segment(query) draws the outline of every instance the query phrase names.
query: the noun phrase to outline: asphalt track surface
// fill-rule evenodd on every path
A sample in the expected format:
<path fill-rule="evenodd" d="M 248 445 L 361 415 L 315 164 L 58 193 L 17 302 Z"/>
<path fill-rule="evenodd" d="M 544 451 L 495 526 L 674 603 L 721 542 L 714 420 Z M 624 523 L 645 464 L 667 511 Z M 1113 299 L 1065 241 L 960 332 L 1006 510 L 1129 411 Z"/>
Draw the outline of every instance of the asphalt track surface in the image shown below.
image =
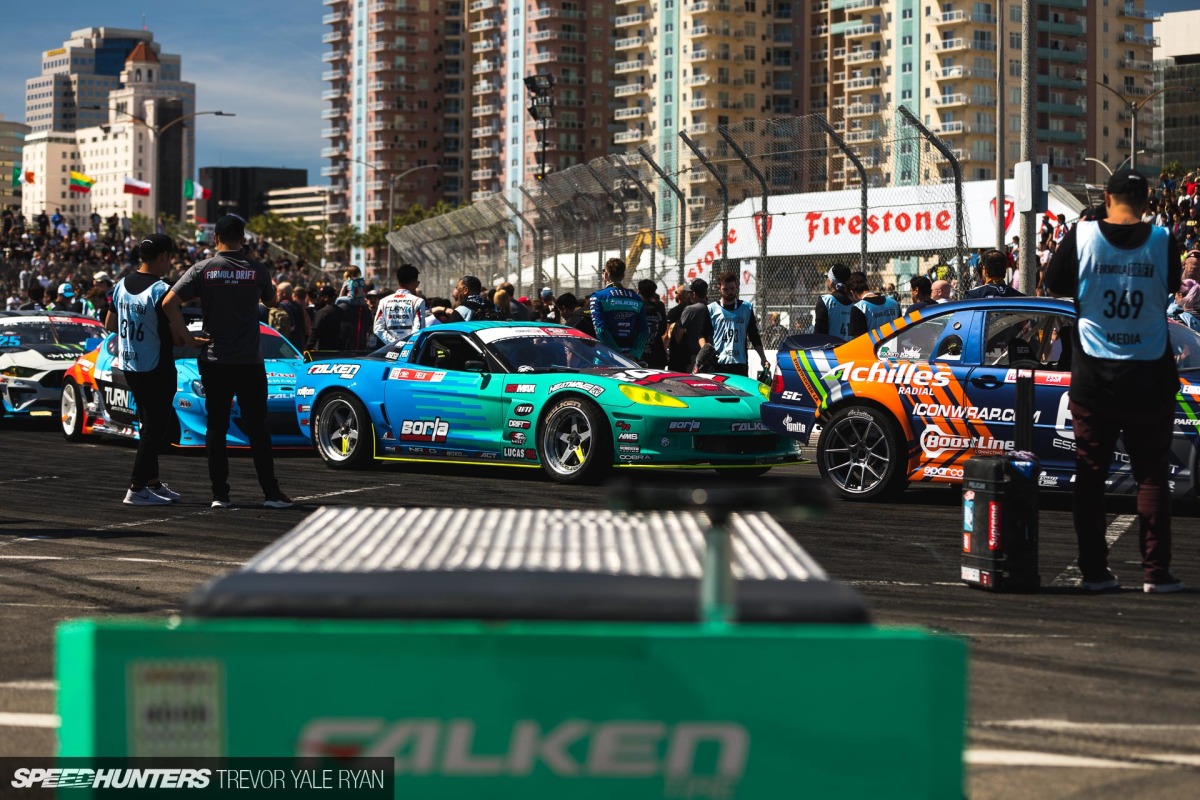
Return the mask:
<path fill-rule="evenodd" d="M 943 489 L 910 490 L 895 504 L 836 503 L 823 519 L 806 522 L 782 519 L 785 526 L 830 574 L 859 587 L 882 624 L 915 624 L 968 637 L 971 646 L 968 791 L 972 798 L 1200 797 L 1200 590 L 1160 596 L 1140 593 L 1136 522 L 1130 501 L 1109 499 L 1109 538 L 1114 539 L 1112 565 L 1129 587 L 1116 594 L 1090 597 L 1069 586 L 1074 552 L 1068 497 L 1042 495 L 1041 568 L 1044 590 L 1034 595 L 996 595 L 958 585 L 961 512 L 957 492 Z M 602 489 L 554 486 L 537 471 L 394 464 L 364 473 L 334 473 L 309 454 L 279 457 L 276 466 L 284 490 L 302 503 L 296 510 L 272 511 L 257 506 L 262 500 L 249 458 L 232 459 L 233 509 L 210 510 L 205 460 L 199 453 L 165 456 L 162 475 L 185 499 L 169 508 L 128 508 L 120 503 L 135 449 L 128 443 L 105 440 L 69 445 L 51 424 L 0 420 L 0 755 L 50 755 L 54 749 L 53 629 L 58 621 L 81 617 L 134 616 L 160 619 L 177 611 L 184 596 L 205 579 L 233 569 L 321 505 L 421 505 L 588 508 L 606 505 Z M 1176 506 L 1174 571 L 1194 588 L 1200 585 L 1200 506 L 1188 503 Z M 760 481 L 776 480 L 779 474 L 816 474 L 811 464 L 774 471 Z"/>

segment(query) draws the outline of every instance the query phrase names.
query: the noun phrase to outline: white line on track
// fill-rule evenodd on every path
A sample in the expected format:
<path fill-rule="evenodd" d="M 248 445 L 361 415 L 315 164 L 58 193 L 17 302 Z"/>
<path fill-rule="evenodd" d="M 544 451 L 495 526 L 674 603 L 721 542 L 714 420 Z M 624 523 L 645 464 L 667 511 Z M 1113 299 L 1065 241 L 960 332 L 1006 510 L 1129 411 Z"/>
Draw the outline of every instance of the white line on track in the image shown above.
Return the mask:
<path fill-rule="evenodd" d="M 0 602 L 0 607 L 44 608 L 53 609 L 59 609 L 76 611 L 87 610 L 94 610 L 106 608 L 105 606 L 85 605 L 63 605 L 32 603 L 6 602 Z"/>
<path fill-rule="evenodd" d="M 45 691 L 53 691 L 57 690 L 58 686 L 57 682 L 53 680 L 17 680 L 19 681 L 0 682 L 0 690 Z"/>
<path fill-rule="evenodd" d="M 1093 723 L 1054 719 L 1016 719 L 1012 720 L 997 720 L 973 723 L 973 727 L 982 728 L 1005 728 L 1028 729 L 1047 731 L 1060 731 L 1110 733 L 1125 731 L 1200 732 L 1200 724 L 1116 723 Z"/>
<path fill-rule="evenodd" d="M 4 712 L 0 712 L 0 727 L 38 728 L 47 729 L 57 729 L 60 725 L 60 720 L 57 715 L 51 714 Z"/>
<path fill-rule="evenodd" d="M 107 556 L 54 556 L 32 555 L 0 555 L 0 561 L 110 561 L 155 564 L 163 564 L 231 566 L 241 566 L 246 562 L 238 561 L 218 560 L 199 558 L 165 559 Z"/>
<path fill-rule="evenodd" d="M 1108 769 L 1150 769 L 1154 766 L 1143 763 L 1033 751 L 971 748 L 964 755 L 964 761 L 971 766 L 1011 766 Z"/>
<path fill-rule="evenodd" d="M 4 480 L 0 481 L 0 485 L 6 485 L 11 484 L 32 482 L 48 480 L 54 480 L 59 479 L 60 476 L 52 475 L 46 476 L 36 476 L 21 478 Z"/>
<path fill-rule="evenodd" d="M 1116 517 L 1106 531 L 1106 542 L 1110 549 L 1121 536 L 1130 529 L 1137 520 L 1136 515 L 1121 515 Z M 1076 564 L 1072 563 L 1060 574 L 1054 580 L 1050 585 L 1056 587 L 1065 587 L 1076 586 L 1082 580 L 1082 576 Z"/>

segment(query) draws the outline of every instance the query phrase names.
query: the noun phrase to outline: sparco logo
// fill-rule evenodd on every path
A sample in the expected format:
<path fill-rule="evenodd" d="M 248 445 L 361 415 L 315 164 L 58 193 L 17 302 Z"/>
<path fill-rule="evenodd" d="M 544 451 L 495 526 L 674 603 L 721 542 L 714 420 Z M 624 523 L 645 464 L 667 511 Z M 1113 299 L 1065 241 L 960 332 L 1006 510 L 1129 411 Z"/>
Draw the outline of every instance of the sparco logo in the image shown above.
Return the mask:
<path fill-rule="evenodd" d="M 422 420 L 403 420 L 399 440 L 404 441 L 439 442 L 446 442 L 449 428 L 448 423 L 436 418 L 432 421 Z"/>
<path fill-rule="evenodd" d="M 967 437 L 947 434 L 936 426 L 929 426 L 922 432 L 920 439 L 920 445 L 924 453 L 931 458 L 936 458 L 949 450 L 958 451 L 970 450 L 991 451 L 1001 452 L 1013 449 L 1013 441 L 998 440 L 988 436 L 973 436 Z"/>
<path fill-rule="evenodd" d="M 913 363 L 905 363 L 894 365 L 875 362 L 869 366 L 857 366 L 853 361 L 844 364 L 840 364 L 821 376 L 823 381 L 831 378 L 856 382 L 871 382 L 893 384 L 909 384 L 920 387 L 930 386 L 943 387 L 950 385 L 953 373 L 942 369 L 932 370 L 922 365 Z"/>
<path fill-rule="evenodd" d="M 460 777 L 528 777 L 543 770 L 565 779 L 630 778 L 663 778 L 667 796 L 730 798 L 743 776 L 750 749 L 750 734 L 738 722 L 718 721 L 671 724 L 656 720 L 627 720 L 616 722 L 567 720 L 547 729 L 537 721 L 515 720 L 509 730 L 478 731 L 475 720 L 444 721 L 428 719 L 401 720 L 389 723 L 377 718 L 328 718 L 311 721 L 301 732 L 298 747 L 300 757 L 321 757 L 356 749 L 355 756 L 393 758 L 397 775 Z M 507 750 L 493 751 L 488 755 L 472 752 L 472 744 L 482 739 L 508 743 Z"/>
<path fill-rule="evenodd" d="M 204 789 L 209 786 L 212 773 L 209 769 L 162 768 L 142 769 L 35 768 L 20 768 L 15 770 L 11 786 L 17 789 L 40 788 L 151 789 Z"/>

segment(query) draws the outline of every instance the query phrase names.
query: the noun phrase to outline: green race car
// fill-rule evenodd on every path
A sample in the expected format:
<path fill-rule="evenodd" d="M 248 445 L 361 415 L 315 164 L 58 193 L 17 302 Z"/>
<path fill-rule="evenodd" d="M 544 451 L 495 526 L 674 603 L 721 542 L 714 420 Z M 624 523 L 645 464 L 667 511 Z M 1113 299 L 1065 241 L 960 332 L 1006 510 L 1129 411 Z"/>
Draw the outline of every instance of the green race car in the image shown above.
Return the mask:
<path fill-rule="evenodd" d="M 297 378 L 295 397 L 298 422 L 327 464 L 334 468 L 362 468 L 378 461 L 437 461 L 541 468 L 562 483 L 595 482 L 615 468 L 740 468 L 756 474 L 800 458 L 794 441 L 765 429 L 759 411 L 769 392 L 753 379 L 734 376 L 675 373 L 645 368 L 574 328 L 550 324 L 478 322 L 445 324 L 427 328 L 367 356 L 312 363 Z"/>

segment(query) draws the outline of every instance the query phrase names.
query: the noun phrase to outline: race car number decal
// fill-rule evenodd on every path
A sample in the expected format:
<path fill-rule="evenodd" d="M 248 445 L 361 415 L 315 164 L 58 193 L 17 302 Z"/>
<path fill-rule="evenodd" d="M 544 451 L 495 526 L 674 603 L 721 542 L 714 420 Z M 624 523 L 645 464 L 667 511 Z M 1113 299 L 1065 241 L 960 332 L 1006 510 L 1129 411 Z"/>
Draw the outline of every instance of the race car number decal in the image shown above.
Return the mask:
<path fill-rule="evenodd" d="M 349 380 L 355 376 L 361 367 L 355 364 L 336 364 L 318 363 L 310 366 L 306 374 L 313 375 L 336 375 L 345 380 Z"/>
<path fill-rule="evenodd" d="M 417 370 L 406 368 L 391 368 L 389 375 L 389 380 L 396 380 L 426 382 L 441 382 L 447 374 L 444 372 Z"/>

